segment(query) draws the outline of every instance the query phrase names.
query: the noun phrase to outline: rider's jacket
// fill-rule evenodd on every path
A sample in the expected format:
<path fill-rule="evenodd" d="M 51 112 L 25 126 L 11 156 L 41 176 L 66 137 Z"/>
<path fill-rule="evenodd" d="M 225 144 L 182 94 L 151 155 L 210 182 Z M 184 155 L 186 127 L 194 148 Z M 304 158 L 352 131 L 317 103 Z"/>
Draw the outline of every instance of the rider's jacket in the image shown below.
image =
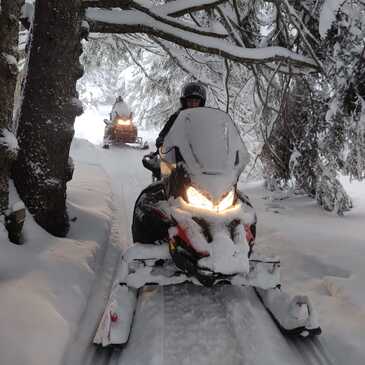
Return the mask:
<path fill-rule="evenodd" d="M 163 128 L 159 134 L 156 140 L 156 147 L 158 148 L 162 146 L 164 141 L 164 139 L 167 134 L 171 128 L 178 116 L 181 110 L 183 110 L 181 107 L 180 109 L 170 116 Z"/>

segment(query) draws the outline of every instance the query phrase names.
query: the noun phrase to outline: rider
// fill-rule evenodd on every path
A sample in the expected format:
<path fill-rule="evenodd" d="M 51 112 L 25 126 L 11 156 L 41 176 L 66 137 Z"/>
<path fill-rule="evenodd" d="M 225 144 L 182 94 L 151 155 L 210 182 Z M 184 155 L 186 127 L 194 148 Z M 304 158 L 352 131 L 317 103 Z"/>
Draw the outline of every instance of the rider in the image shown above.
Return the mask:
<path fill-rule="evenodd" d="M 127 105 L 121 96 L 118 96 L 112 108 L 112 110 L 110 114 L 110 121 L 113 122 L 118 116 L 124 118 L 132 119 L 132 113 Z"/>
<path fill-rule="evenodd" d="M 151 185 L 142 191 L 136 202 L 134 210 L 132 230 L 134 242 L 146 243 L 159 241 L 162 237 L 166 236 L 169 225 L 162 220 L 160 216 L 156 215 L 156 211 L 154 208 L 159 202 L 166 199 L 163 183 L 160 181 Z M 157 149 L 163 145 L 164 139 L 181 111 L 185 109 L 205 106 L 206 98 L 206 90 L 199 82 L 188 82 L 182 89 L 180 100 L 181 104 L 181 108 L 176 112 L 170 116 L 160 133 L 156 141 Z M 251 252 L 253 246 L 256 233 L 256 224 L 254 223 L 245 227 L 247 240 L 249 243 Z M 247 206 L 253 209 L 249 201 L 248 197 L 238 191 L 239 199 Z M 150 154 L 150 158 L 156 155 L 156 152 Z"/>
<path fill-rule="evenodd" d="M 142 191 L 136 202 L 134 210 L 132 230 L 134 242 L 139 242 L 144 243 L 157 241 L 166 235 L 167 230 L 169 227 L 165 222 L 161 222 L 161 217 L 156 217 L 154 206 L 162 200 L 166 200 L 166 198 L 162 182 L 158 181 L 157 183 L 151 185 Z M 182 110 L 190 108 L 203 107 L 206 101 L 206 91 L 203 85 L 197 82 L 189 82 L 183 86 L 180 99 L 181 105 L 180 109 L 170 116 L 156 140 L 156 145 L 157 149 L 163 145 L 164 139 Z M 154 152 L 149 155 L 152 160 L 158 152 Z M 142 221 L 146 223 L 141 225 Z"/>
<path fill-rule="evenodd" d="M 132 120 L 133 115 L 128 106 L 123 99 L 122 96 L 118 96 L 115 101 L 111 111 L 109 115 L 109 120 L 105 119 L 104 121 L 105 125 L 104 133 L 103 146 L 105 148 L 109 148 L 109 143 L 111 142 L 113 133 L 113 127 L 117 122 L 118 117 L 123 119 L 127 119 Z"/>
<path fill-rule="evenodd" d="M 141 243 L 158 243 L 163 241 L 168 235 L 168 231 L 170 227 L 170 222 L 161 216 L 160 210 L 158 206 L 160 202 L 168 199 L 165 183 L 159 180 L 150 185 L 142 191 L 137 200 L 134 208 L 132 229 L 133 241 Z M 183 87 L 180 100 L 181 102 L 181 108 L 170 117 L 161 131 L 156 141 L 156 148 L 162 147 L 165 138 L 181 111 L 185 109 L 200 107 L 205 105 L 206 97 L 206 92 L 203 86 L 196 82 L 190 82 Z M 253 223 L 245 225 L 246 240 L 249 244 L 249 253 L 251 254 L 256 234 L 256 217 Z M 253 208 L 248 198 L 241 192 L 237 190 L 238 199 L 246 206 L 248 211 L 252 211 Z M 149 156 L 151 160 L 156 155 L 156 151 L 144 157 Z M 151 166 L 151 162 L 147 164 Z"/>
<path fill-rule="evenodd" d="M 197 82 L 189 82 L 183 86 L 180 99 L 181 105 L 180 109 L 170 116 L 160 133 L 156 141 L 156 147 L 158 148 L 162 146 L 165 137 L 171 128 L 173 124 L 178 116 L 181 110 L 190 108 L 201 107 L 205 106 L 206 98 L 206 91 L 203 85 Z"/>

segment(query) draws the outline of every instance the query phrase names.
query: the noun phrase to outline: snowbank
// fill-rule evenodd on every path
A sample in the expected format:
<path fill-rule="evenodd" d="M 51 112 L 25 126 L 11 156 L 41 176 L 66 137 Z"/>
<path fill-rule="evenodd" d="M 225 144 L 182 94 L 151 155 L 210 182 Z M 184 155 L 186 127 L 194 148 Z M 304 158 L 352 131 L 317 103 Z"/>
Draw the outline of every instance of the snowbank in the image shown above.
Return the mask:
<path fill-rule="evenodd" d="M 258 228 L 256 249 L 271 254 L 281 257 L 281 276 L 284 288 L 290 292 L 309 295 L 319 313 L 320 323 L 323 331 L 320 338 L 338 364 L 360 365 L 365 363 L 365 296 L 364 288 L 365 268 L 363 262 L 365 255 L 365 182 L 351 182 L 346 177 L 341 180 L 354 202 L 354 208 L 343 217 L 324 211 L 317 205 L 316 201 L 305 196 L 276 196 L 265 191 L 261 185 L 255 184 L 248 186 L 241 182 L 240 187 L 250 198 L 258 213 Z"/>
<path fill-rule="evenodd" d="M 0 352 L 1 356 L 0 363 L 6 365 L 38 365 L 61 364 L 66 346 L 77 326 L 88 299 L 90 289 L 95 277 L 95 270 L 109 236 L 111 217 L 111 190 L 108 179 L 100 166 L 87 164 L 77 161 L 73 180 L 68 184 L 68 208 L 70 216 L 73 220 L 68 238 L 57 238 L 47 233 L 36 224 L 28 212 L 24 229 L 25 245 L 19 246 L 10 243 L 4 230 L 0 230 Z M 93 150 L 86 142 L 76 141 L 76 145 L 86 154 Z M 13 187 L 12 200 L 17 197 Z"/>
<path fill-rule="evenodd" d="M 110 107 L 107 112 L 106 110 L 100 110 L 94 107 L 88 107 L 90 108 L 85 108 L 84 113 L 80 116 L 76 118 L 74 127 L 75 129 L 75 136 L 78 138 L 84 138 L 89 140 L 97 144 L 101 144 L 103 138 L 105 125 L 103 121 L 105 119 L 110 119 L 108 114 L 110 111 Z"/>

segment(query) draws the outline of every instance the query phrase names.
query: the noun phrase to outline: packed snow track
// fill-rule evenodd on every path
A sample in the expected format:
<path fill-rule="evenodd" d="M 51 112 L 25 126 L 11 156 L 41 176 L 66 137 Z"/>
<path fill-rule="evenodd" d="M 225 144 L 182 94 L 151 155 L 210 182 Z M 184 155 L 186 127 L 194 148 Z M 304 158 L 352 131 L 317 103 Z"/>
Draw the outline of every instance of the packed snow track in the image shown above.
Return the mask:
<path fill-rule="evenodd" d="M 143 169 L 141 161 L 144 151 L 130 149 L 112 148 L 100 151 L 102 165 L 110 176 L 114 194 L 113 204 L 115 213 L 109 245 L 105 250 L 103 262 L 100 267 L 99 275 L 91 294 L 77 334 L 65 356 L 64 365 L 224 365 L 302 365 L 336 365 L 319 337 L 311 339 L 289 339 L 281 333 L 262 304 L 252 288 L 241 288 L 230 286 L 223 286 L 212 288 L 199 287 L 188 284 L 165 287 L 150 286 L 140 290 L 132 330 L 127 344 L 123 347 L 101 348 L 91 343 L 106 302 L 121 249 L 131 242 L 130 230 L 133 206 L 138 194 L 151 180 L 149 173 Z"/>

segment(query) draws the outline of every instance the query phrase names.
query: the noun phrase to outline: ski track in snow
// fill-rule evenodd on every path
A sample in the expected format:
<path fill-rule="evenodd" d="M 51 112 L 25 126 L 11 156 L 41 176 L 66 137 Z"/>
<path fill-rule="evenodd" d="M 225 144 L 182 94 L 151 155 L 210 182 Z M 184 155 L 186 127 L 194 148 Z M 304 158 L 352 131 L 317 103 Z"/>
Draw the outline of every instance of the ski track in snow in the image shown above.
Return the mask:
<path fill-rule="evenodd" d="M 243 364 L 262 365 L 268 364 L 293 365 L 335 365 L 320 339 L 291 340 L 282 335 L 252 289 L 227 286 L 212 288 L 197 287 L 190 284 L 160 288 L 148 287 L 140 290 L 134 321 L 128 344 L 123 347 L 103 348 L 92 345 L 92 340 L 107 299 L 119 257 L 121 252 L 131 240 L 130 230 L 134 203 L 139 193 L 150 181 L 150 174 L 142 168 L 141 159 L 145 151 L 126 149 L 112 148 L 108 150 L 100 150 L 100 162 L 110 176 L 113 190 L 113 206 L 115 215 L 112 224 L 109 245 L 105 249 L 99 273 L 80 324 L 78 332 L 70 345 L 64 363 L 66 365 L 173 365 L 223 365 L 239 365 Z"/>
<path fill-rule="evenodd" d="M 160 288 L 152 287 L 145 288 L 140 295 L 135 316 L 135 321 L 128 344 L 120 354 L 120 361 L 117 365 L 135 365 L 140 364 L 163 365 L 218 365 L 222 364 L 237 365 L 245 364 L 262 365 L 276 364 L 285 365 L 335 365 L 318 339 L 291 340 L 281 334 L 252 289 L 227 286 L 212 288 L 204 288 L 185 284 L 183 285 Z"/>
<path fill-rule="evenodd" d="M 102 255 L 99 270 L 89 298 L 87 306 L 81 319 L 78 331 L 69 346 L 64 359 L 64 365 L 97 365 L 117 363 L 119 349 L 108 348 L 104 349 L 92 345 L 94 335 L 109 295 L 110 290 L 121 253 L 131 241 L 130 229 L 134 202 L 141 190 L 149 181 L 148 173 L 138 168 L 133 164 L 139 164 L 144 152 L 117 148 L 106 150 L 100 149 L 100 161 L 94 161 L 92 156 L 89 163 L 100 163 L 110 177 L 113 194 L 113 200 L 112 204 L 114 216 L 112 223 L 109 243 Z"/>

